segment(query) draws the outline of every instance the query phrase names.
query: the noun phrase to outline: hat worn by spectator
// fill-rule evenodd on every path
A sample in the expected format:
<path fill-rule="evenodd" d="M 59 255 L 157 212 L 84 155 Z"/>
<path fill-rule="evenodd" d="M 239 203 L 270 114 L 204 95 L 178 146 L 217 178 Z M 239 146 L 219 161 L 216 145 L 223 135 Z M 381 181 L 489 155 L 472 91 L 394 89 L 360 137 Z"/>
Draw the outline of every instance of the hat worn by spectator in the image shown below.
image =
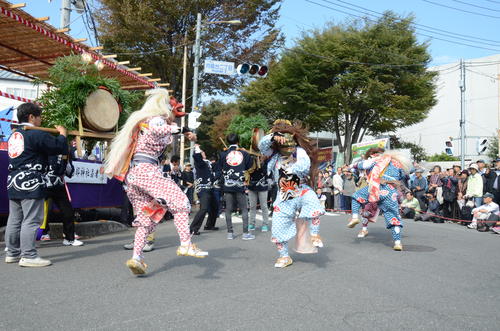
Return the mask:
<path fill-rule="evenodd" d="M 500 158 L 497 158 L 493 161 L 497 162 L 500 162 Z"/>
<path fill-rule="evenodd" d="M 485 161 L 481 159 L 479 160 L 477 160 L 476 163 L 485 163 Z"/>
<path fill-rule="evenodd" d="M 466 170 L 462 170 L 460 173 L 462 176 L 464 174 L 468 176 L 469 174 L 470 173 Z"/>
<path fill-rule="evenodd" d="M 483 198 L 492 198 L 493 200 L 494 196 L 494 195 L 490 193 L 485 193 L 483 196 Z"/>
<path fill-rule="evenodd" d="M 418 173 L 422 173 L 425 171 L 423 169 L 419 168 L 420 169 L 416 169 L 415 172 Z"/>
<path fill-rule="evenodd" d="M 477 172 L 479 169 L 478 165 L 473 163 L 473 165 L 472 163 L 469 167 L 469 169 L 475 169 Z"/>

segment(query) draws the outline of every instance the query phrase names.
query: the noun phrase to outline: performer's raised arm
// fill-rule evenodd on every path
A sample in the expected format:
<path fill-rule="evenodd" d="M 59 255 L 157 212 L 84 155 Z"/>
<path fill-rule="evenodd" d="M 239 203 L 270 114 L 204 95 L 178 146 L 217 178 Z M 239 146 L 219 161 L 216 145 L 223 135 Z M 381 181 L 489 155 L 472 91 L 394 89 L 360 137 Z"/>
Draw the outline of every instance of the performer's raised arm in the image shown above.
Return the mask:
<path fill-rule="evenodd" d="M 297 147 L 296 152 L 296 162 L 290 167 L 288 172 L 295 174 L 300 178 L 303 178 L 309 175 L 310 167 L 311 163 L 310 159 L 305 150 L 299 147 Z"/>
<path fill-rule="evenodd" d="M 271 156 L 273 153 L 273 151 L 271 147 L 273 143 L 273 134 L 269 134 L 265 136 L 259 141 L 258 147 L 261 153 L 266 156 Z"/>

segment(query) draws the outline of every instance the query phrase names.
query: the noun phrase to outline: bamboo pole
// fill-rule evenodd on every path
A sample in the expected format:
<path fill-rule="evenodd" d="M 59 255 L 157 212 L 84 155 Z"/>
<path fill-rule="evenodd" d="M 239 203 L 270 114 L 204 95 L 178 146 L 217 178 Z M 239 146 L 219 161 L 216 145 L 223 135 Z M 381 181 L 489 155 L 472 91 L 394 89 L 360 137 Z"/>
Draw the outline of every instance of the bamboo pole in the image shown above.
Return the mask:
<path fill-rule="evenodd" d="M 72 131 L 67 131 L 67 134 L 71 136 L 82 137 L 96 138 L 107 139 L 113 139 L 115 135 L 114 133 L 105 133 L 91 132 L 87 132 L 79 133 L 81 132 L 74 130 L 70 130 Z M 27 126 L 22 127 L 26 130 L 38 130 L 50 133 L 59 133 L 58 129 L 51 128 L 39 127 Z"/>
<path fill-rule="evenodd" d="M 20 3 L 16 4 L 12 4 L 8 7 L 11 9 L 17 9 L 22 8 L 26 6 L 26 3 Z"/>

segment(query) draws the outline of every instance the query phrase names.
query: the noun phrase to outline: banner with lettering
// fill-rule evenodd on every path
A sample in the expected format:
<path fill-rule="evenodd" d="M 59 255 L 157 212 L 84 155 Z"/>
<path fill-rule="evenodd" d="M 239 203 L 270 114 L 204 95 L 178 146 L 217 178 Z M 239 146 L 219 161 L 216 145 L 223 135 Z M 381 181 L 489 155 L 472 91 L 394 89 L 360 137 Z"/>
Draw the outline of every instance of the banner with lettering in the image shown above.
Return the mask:
<path fill-rule="evenodd" d="M 93 163 L 77 161 L 74 161 L 73 164 L 75 168 L 75 171 L 72 178 L 65 177 L 66 183 L 73 183 L 96 184 L 107 184 L 107 179 L 106 175 L 100 173 L 100 169 L 103 165 L 100 163 Z"/>

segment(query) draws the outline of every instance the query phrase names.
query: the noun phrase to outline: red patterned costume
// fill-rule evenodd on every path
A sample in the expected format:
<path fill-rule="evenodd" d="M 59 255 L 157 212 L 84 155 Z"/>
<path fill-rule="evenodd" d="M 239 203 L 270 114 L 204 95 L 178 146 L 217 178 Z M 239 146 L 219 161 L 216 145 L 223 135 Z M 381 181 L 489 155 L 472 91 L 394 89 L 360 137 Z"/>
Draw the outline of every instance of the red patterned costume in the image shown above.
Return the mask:
<path fill-rule="evenodd" d="M 127 261 L 127 265 L 134 274 L 144 274 L 147 267 L 143 260 L 142 252 L 146 243 L 147 236 L 152 233 L 168 209 L 174 215 L 174 221 L 181 243 L 177 251 L 177 255 L 190 256 L 201 258 L 205 257 L 209 254 L 197 248 L 191 241 L 188 223 L 189 219 L 190 205 L 188 198 L 171 178 L 164 177 L 160 167 L 159 159 L 165 149 L 172 141 L 172 135 L 185 131 L 191 141 L 197 137 L 186 129 L 181 130 L 173 120 L 175 116 L 179 117 L 185 115 L 178 110 L 183 107 L 163 89 L 155 89 L 147 92 L 149 96 L 141 110 L 131 114 L 126 123 L 114 139 L 108 156 L 106 160 L 105 173 L 125 181 L 127 194 L 133 206 L 135 218 L 133 226 L 137 227 L 134 242 L 134 253 L 132 259 Z"/>
<path fill-rule="evenodd" d="M 140 124 L 140 130 L 137 135 L 137 142 L 130 168 L 125 181 L 129 198 L 133 206 L 136 217 L 133 223 L 138 229 L 135 236 L 134 245 L 134 254 L 141 256 L 148 235 L 153 232 L 157 224 L 162 218 L 168 208 L 174 217 L 174 222 L 178 231 L 181 243 L 189 243 L 190 239 L 188 220 L 190 206 L 188 198 L 174 181 L 169 178 L 164 177 L 158 162 L 159 157 L 167 145 L 172 142 L 172 134 L 180 131 L 176 125 L 170 125 L 164 117 L 159 116 L 148 119 Z"/>

